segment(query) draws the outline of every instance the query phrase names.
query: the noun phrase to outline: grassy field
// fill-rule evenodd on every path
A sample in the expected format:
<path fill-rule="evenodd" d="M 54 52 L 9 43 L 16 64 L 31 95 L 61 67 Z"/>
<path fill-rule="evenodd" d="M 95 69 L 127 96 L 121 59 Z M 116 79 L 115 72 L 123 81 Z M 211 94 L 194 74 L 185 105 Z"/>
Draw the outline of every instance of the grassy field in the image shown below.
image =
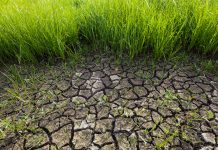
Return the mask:
<path fill-rule="evenodd" d="M 0 58 L 3 62 L 9 60 L 17 60 L 18 62 L 38 60 L 42 58 L 55 58 L 59 57 L 64 59 L 73 53 L 81 52 L 83 45 L 96 48 L 100 50 L 114 51 L 116 55 L 128 54 L 132 58 L 137 55 L 142 54 L 152 54 L 154 58 L 158 58 L 162 57 L 166 58 L 174 56 L 178 51 L 184 51 L 198 53 L 213 56 L 218 54 L 218 0 L 118 0 L 26 0 L 0 0 Z M 89 52 L 95 49 L 89 48 Z"/>

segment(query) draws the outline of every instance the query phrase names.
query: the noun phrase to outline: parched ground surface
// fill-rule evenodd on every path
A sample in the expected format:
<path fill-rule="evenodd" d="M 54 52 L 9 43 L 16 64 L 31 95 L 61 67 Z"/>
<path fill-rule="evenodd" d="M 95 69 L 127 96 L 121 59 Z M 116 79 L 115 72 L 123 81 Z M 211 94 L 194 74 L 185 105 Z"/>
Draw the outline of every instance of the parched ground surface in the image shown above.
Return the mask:
<path fill-rule="evenodd" d="M 166 63 L 160 62 L 154 67 L 149 61 L 145 62 L 139 61 L 129 63 L 125 62 L 116 65 L 112 58 L 104 57 L 99 58 L 94 57 L 86 60 L 84 64 L 74 69 L 68 66 L 61 64 L 54 66 L 45 66 L 38 69 L 30 69 L 35 75 L 28 75 L 28 71 L 21 71 L 20 75 L 13 75 L 11 79 L 17 78 L 20 82 L 12 84 L 2 77 L 1 82 L 0 94 L 1 106 L 5 101 L 12 102 L 10 106 L 2 106 L 0 118 L 2 119 L 6 117 L 16 123 L 20 119 L 26 115 L 25 125 L 21 123 L 23 128 L 16 127 L 15 132 L 8 132 L 0 142 L 0 149 L 21 150 L 38 149 L 43 150 L 52 149 L 69 150 L 73 149 L 108 150 L 118 149 L 122 150 L 139 149 L 143 150 L 150 149 L 179 149 L 192 150 L 190 149 L 218 150 L 218 82 L 217 75 L 208 75 L 195 68 L 192 62 L 186 63 L 178 63 L 176 67 L 174 62 L 170 62 Z M 8 128 L 2 125 L 2 131 Z"/>

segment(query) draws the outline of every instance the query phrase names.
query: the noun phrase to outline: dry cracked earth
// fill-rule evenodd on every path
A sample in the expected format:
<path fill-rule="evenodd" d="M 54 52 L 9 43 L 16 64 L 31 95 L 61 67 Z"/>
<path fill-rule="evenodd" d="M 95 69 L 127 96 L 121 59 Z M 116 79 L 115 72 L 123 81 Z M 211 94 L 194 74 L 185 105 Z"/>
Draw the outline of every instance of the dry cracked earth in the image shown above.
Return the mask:
<path fill-rule="evenodd" d="M 194 69 L 192 63 L 182 63 L 175 67 L 175 63 L 165 63 L 161 62 L 153 68 L 150 62 L 142 63 L 140 61 L 128 63 L 124 62 L 118 64 L 114 63 L 113 58 L 97 58 L 93 57 L 88 60 L 82 65 L 74 69 L 61 65 L 57 65 L 36 70 L 34 76 L 38 79 L 34 89 L 32 84 L 24 87 L 29 90 L 18 88 L 20 94 L 28 90 L 28 94 L 23 94 L 24 99 L 31 99 L 31 103 L 17 102 L 9 108 L 1 110 L 1 118 L 6 116 L 15 120 L 20 118 L 21 114 L 27 114 L 30 119 L 35 121 L 26 121 L 26 128 L 14 133 L 9 132 L 4 138 L 0 140 L 0 149 L 21 150 L 31 150 L 36 149 L 45 150 L 49 149 L 72 150 L 82 149 L 83 150 L 136 150 L 159 149 L 191 150 L 191 149 L 214 150 L 218 150 L 218 84 L 217 75 L 208 75 Z M 0 99 L 7 97 L 8 87 L 15 88 L 2 78 L 1 81 L 1 94 Z M 24 71 L 22 75 L 25 81 L 30 81 L 29 77 Z"/>

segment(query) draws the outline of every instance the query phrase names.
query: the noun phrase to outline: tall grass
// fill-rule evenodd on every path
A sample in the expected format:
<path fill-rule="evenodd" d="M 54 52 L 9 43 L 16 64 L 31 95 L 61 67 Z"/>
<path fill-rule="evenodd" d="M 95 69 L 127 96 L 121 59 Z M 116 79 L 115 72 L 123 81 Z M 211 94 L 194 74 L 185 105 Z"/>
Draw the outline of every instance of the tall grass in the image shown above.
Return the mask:
<path fill-rule="evenodd" d="M 49 56 L 50 57 L 57 56 L 63 58 L 65 57 L 65 52 L 67 49 L 68 44 L 73 44 L 76 42 L 78 29 L 76 19 L 77 14 L 76 9 L 72 7 L 73 3 L 71 1 L 59 0 L 11 0 L 2 5 L 1 4 L 0 17 L 0 57 L 7 57 L 11 58 L 15 57 L 19 60 L 31 60 L 37 57 Z"/>
<path fill-rule="evenodd" d="M 174 55 L 179 51 L 192 51 L 197 53 L 217 55 L 218 51 L 218 0 L 118 0 L 26 0 L 1 0 L 0 5 L 0 58 L 15 58 L 19 61 L 26 60 L 34 60 L 35 58 L 50 57 L 58 57 L 65 58 L 69 52 L 76 50 L 76 45 L 81 44 L 93 44 L 101 48 L 107 46 L 118 55 L 127 54 L 132 58 L 137 55 L 144 53 L 152 53 L 155 58 L 164 57 L 170 57 Z"/>

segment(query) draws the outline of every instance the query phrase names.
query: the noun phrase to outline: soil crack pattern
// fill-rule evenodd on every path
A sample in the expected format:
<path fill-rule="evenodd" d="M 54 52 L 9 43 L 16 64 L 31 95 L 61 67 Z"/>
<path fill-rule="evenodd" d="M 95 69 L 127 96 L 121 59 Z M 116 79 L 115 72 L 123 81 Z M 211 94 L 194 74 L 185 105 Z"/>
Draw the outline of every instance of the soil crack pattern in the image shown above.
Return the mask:
<path fill-rule="evenodd" d="M 63 70 L 61 65 L 52 67 L 49 69 L 37 72 L 38 76 L 45 75 L 46 80 L 39 81 L 40 83 L 34 91 L 25 95 L 25 91 L 22 91 L 24 96 L 31 97 L 33 107 L 29 108 L 24 104 L 20 110 L 24 113 L 29 113 L 31 118 L 35 117 L 35 121 L 32 126 L 19 133 L 13 134 L 2 139 L 0 143 L 0 149 L 21 150 L 33 150 L 37 149 L 44 150 L 48 149 L 69 150 L 129 150 L 164 149 L 189 150 L 194 149 L 211 150 L 213 149 L 218 150 L 218 87 L 217 78 L 211 77 L 200 73 L 193 69 L 192 65 L 188 64 L 175 68 L 173 63 L 161 64 L 161 63 L 154 68 L 150 65 L 140 64 L 140 62 L 134 62 L 130 65 L 127 63 L 116 64 L 109 58 L 102 57 L 97 64 L 94 57 L 81 66 L 71 70 L 69 69 Z M 12 109 L 2 110 L 2 114 L 1 119 L 5 115 L 20 118 L 15 105 Z M 5 81 L 1 81 L 2 89 L 12 86 Z M 39 110 L 44 110 L 43 115 L 37 117 L 36 113 L 40 114 Z M 2 95 L 0 99 L 5 98 Z"/>

